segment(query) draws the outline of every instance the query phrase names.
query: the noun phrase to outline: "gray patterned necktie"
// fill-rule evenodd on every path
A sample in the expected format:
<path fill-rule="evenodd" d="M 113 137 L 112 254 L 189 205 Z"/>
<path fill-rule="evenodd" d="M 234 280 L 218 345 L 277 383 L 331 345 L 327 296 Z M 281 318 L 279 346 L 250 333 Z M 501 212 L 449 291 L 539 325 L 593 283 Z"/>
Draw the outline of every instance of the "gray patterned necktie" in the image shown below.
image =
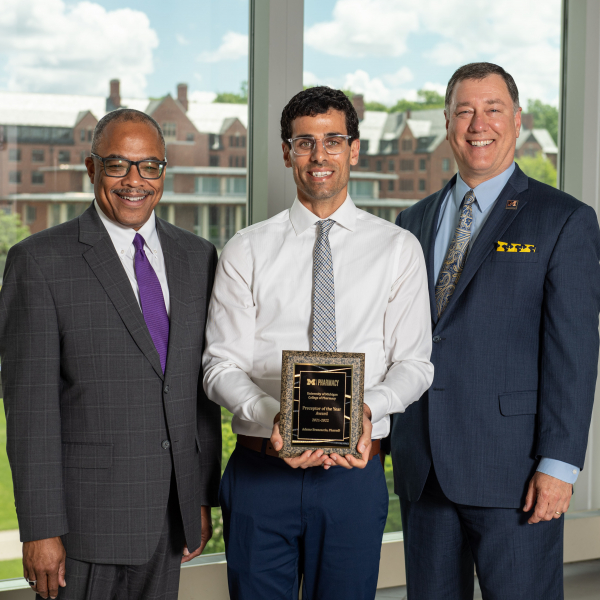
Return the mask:
<path fill-rule="evenodd" d="M 317 238 L 314 249 L 313 258 L 313 317 L 312 350 L 323 352 L 337 352 L 335 309 L 335 295 L 333 267 L 331 250 L 328 235 L 335 221 L 328 219 L 317 222 Z"/>

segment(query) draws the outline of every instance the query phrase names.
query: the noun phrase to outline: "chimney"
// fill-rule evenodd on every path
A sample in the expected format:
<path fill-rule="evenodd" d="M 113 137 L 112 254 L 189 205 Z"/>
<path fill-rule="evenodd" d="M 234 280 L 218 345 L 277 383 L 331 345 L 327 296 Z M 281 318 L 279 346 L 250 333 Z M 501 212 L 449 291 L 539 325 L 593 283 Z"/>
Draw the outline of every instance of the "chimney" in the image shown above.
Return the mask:
<path fill-rule="evenodd" d="M 408 109 L 406 111 L 406 117 L 407 119 L 411 119 L 411 111 L 412 110 Z"/>
<path fill-rule="evenodd" d="M 110 94 L 106 101 L 106 108 L 107 112 L 117 109 L 121 107 L 120 86 L 120 80 L 116 79 L 110 80 Z"/>
<path fill-rule="evenodd" d="M 359 121 L 363 120 L 365 115 L 364 96 L 361 94 L 355 94 L 352 98 L 352 103 L 357 113 Z"/>
<path fill-rule="evenodd" d="M 521 117 L 522 127 L 523 129 L 528 130 L 533 130 L 534 126 L 534 114 L 532 113 L 522 113 Z"/>
<path fill-rule="evenodd" d="M 177 98 L 180 103 L 183 107 L 187 113 L 188 107 L 188 100 L 187 96 L 188 86 L 184 83 L 180 83 L 177 87 Z"/>

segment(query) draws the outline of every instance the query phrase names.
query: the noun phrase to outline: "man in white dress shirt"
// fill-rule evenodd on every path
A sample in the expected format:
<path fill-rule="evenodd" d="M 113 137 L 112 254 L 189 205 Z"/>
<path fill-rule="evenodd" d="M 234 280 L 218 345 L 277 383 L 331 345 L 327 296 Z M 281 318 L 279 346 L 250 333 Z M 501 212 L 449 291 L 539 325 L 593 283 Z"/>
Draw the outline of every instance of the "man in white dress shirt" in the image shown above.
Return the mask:
<path fill-rule="evenodd" d="M 430 386 L 433 375 L 425 264 L 420 246 L 411 234 L 356 208 L 347 191 L 351 165 L 357 164 L 360 148 L 357 112 L 343 92 L 318 86 L 299 93 L 286 106 L 281 119 L 284 163 L 293 170 L 298 194 L 290 210 L 240 231 L 225 247 L 219 262 L 210 306 L 204 360 L 204 386 L 209 398 L 233 412 L 232 427 L 239 439 L 225 473 L 220 492 L 231 596 L 235 599 L 295 598 L 302 579 L 304 598 L 364 600 L 375 596 L 382 536 L 388 509 L 388 495 L 379 453 L 379 440 L 389 433 L 389 414 L 402 412 Z M 363 459 L 308 450 L 300 457 L 282 460 L 276 455 L 282 444 L 279 427 L 282 350 L 315 350 L 318 322 L 330 322 L 331 351 L 365 353 L 364 432 L 357 445 Z M 334 265 L 324 277 L 334 303 L 324 308 L 312 282 L 321 262 Z"/>
<path fill-rule="evenodd" d="M 166 161 L 164 140 L 158 123 L 143 113 L 128 108 L 109 113 L 98 123 L 86 165 L 94 187 L 95 203 L 76 219 L 33 235 L 10 249 L 0 297 L 0 352 L 7 425 L 7 448 L 13 475 L 16 506 L 23 549 L 24 575 L 38 595 L 65 600 L 177 600 L 180 564 L 200 554 L 211 536 L 210 507 L 217 504 L 221 447 L 219 410 L 203 393 L 201 365 L 205 316 L 216 264 L 216 250 L 209 242 L 156 218 L 154 209 L 162 196 Z"/>

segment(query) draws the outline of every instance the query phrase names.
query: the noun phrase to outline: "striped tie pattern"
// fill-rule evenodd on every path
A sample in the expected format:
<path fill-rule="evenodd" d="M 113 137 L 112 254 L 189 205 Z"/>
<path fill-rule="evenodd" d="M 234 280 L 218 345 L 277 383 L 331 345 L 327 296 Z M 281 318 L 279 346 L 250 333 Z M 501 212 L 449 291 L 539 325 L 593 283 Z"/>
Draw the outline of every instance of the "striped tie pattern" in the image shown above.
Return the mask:
<path fill-rule="evenodd" d="M 140 304 L 146 324 L 159 356 L 163 374 L 165 370 L 167 355 L 170 323 L 160 282 L 145 253 L 144 248 L 145 240 L 138 232 L 135 236 L 133 243 L 135 248 L 134 265 L 139 291 Z"/>
<path fill-rule="evenodd" d="M 313 254 L 313 317 L 312 350 L 322 352 L 337 352 L 335 309 L 335 295 L 332 256 L 328 235 L 335 221 L 328 219 L 317 222 L 317 237 Z"/>
<path fill-rule="evenodd" d="M 471 227 L 473 219 L 473 204 L 476 199 L 473 190 L 469 190 L 464 197 L 459 221 L 445 259 L 442 265 L 435 291 L 436 305 L 439 318 L 445 309 L 457 285 L 466 261 L 471 235 Z"/>

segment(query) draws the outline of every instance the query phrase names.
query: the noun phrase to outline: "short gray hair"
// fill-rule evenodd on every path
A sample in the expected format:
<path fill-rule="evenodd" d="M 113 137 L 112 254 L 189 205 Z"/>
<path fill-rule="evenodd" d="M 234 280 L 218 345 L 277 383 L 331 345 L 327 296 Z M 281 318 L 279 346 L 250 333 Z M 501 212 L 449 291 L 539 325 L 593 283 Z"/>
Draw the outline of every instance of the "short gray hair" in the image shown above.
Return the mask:
<path fill-rule="evenodd" d="M 156 129 L 164 150 L 163 154 L 166 156 L 166 146 L 163 133 L 158 123 L 150 116 L 143 112 L 129 108 L 120 108 L 106 114 L 97 124 L 94 131 L 91 148 L 92 153 L 97 154 L 97 149 L 104 135 L 105 128 L 112 122 L 129 122 L 144 123 Z"/>
<path fill-rule="evenodd" d="M 449 111 L 452 95 L 457 84 L 465 80 L 475 80 L 480 81 L 491 75 L 499 75 L 505 82 L 512 100 L 515 114 L 520 106 L 518 89 L 512 76 L 501 67 L 495 64 L 486 62 L 479 62 L 475 63 L 470 63 L 463 66 L 456 70 L 448 82 L 445 98 L 445 109 Z"/>

